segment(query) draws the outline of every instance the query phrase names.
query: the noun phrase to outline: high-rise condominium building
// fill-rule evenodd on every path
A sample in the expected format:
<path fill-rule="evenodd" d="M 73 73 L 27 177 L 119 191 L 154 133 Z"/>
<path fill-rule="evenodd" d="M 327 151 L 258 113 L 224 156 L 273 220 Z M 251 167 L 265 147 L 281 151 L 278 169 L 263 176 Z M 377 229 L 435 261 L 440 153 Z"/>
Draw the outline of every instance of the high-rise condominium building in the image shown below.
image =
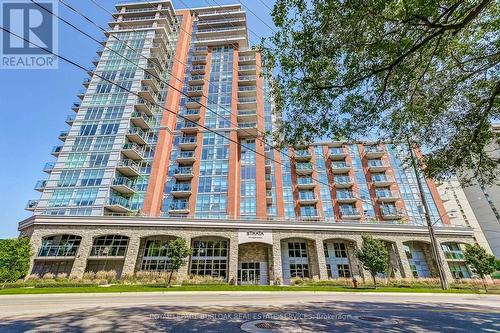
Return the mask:
<path fill-rule="evenodd" d="M 30 236 L 34 252 L 31 271 L 38 274 L 65 272 L 80 277 L 85 271 L 114 270 L 123 275 L 143 270 L 158 271 L 167 269 L 169 259 L 166 255 L 167 242 L 176 237 L 184 237 L 194 250 L 187 264 L 178 273 L 218 277 L 243 284 L 288 283 L 292 277 L 328 278 L 366 275 L 354 255 L 354 249 L 360 246 L 362 234 L 367 233 L 384 241 L 390 253 L 391 270 L 385 274 L 396 277 L 422 277 L 437 276 L 436 264 L 432 258 L 415 172 L 405 164 L 410 148 L 403 145 L 350 142 L 323 142 L 280 150 L 273 148 L 264 133 L 273 130 L 272 102 L 267 82 L 260 76 L 262 69 L 260 54 L 248 46 L 246 13 L 240 5 L 174 10 L 170 1 L 119 3 L 90 77 L 84 81 L 84 88 L 67 121 L 70 127 L 59 135 L 62 143 L 51 152 L 58 159 L 44 168 L 49 178 L 38 183 L 35 188 L 42 193 L 40 199 L 29 202 L 27 208 L 35 214 L 19 224 L 21 234 Z M 423 179 L 430 214 L 441 246 L 438 250 L 449 277 L 467 277 L 471 274 L 463 261 L 463 243 L 483 242 L 484 237 L 475 224 L 461 226 L 452 224 L 435 185 Z"/>

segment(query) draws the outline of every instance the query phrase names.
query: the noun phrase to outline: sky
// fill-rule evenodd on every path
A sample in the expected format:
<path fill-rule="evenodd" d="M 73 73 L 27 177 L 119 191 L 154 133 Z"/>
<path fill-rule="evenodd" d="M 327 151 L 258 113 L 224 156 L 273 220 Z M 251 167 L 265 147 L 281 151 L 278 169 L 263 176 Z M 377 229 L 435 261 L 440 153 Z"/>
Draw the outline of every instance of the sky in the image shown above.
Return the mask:
<path fill-rule="evenodd" d="M 66 116 L 74 113 L 71 109 L 72 102 L 79 101 L 76 94 L 83 88 L 82 83 L 88 76 L 81 70 L 61 61 L 57 69 L 24 70 L 0 69 L 0 122 L 3 126 L 0 143 L 0 174 L 4 174 L 0 196 L 0 239 L 18 236 L 17 227 L 18 222 L 30 216 L 32 212 L 24 211 L 28 199 L 38 199 L 41 194 L 33 189 L 37 180 L 47 179 L 47 175 L 42 170 L 44 163 L 56 160 L 50 153 L 53 146 L 61 144 L 57 137 L 60 131 L 68 129 L 65 120 Z M 241 3 L 243 9 L 247 11 L 250 45 L 258 43 L 261 37 L 269 37 L 273 26 L 270 13 L 274 1 L 270 0 L 173 0 L 174 8 L 179 9 L 222 5 L 227 4 Z M 99 45 L 95 42 L 57 19 L 58 25 L 58 53 L 86 67 L 90 67 Z M 106 27 L 111 18 L 107 12 L 88 0 L 64 0 L 97 23 L 102 27 Z M 59 15 L 99 40 L 104 38 L 102 31 L 78 15 L 59 5 Z M 115 4 L 128 1 L 99 0 L 99 4 L 113 13 Z"/>

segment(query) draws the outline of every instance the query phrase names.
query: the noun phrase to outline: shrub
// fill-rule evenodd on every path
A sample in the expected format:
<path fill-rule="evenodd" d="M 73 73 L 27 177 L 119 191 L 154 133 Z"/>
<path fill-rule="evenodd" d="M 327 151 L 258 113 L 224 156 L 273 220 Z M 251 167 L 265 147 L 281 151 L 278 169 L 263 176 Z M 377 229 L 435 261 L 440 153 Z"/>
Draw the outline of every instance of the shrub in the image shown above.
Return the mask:
<path fill-rule="evenodd" d="M 117 275 L 116 271 L 112 270 L 108 271 L 99 271 L 95 273 L 95 279 L 99 281 L 102 280 L 106 280 L 108 283 L 114 280 L 116 280 Z"/>
<path fill-rule="evenodd" d="M 227 282 L 225 282 L 223 278 L 219 277 L 204 276 L 198 275 L 190 275 L 183 282 L 182 280 L 182 285 L 202 285 L 209 284 L 213 285 L 218 284 L 227 284 Z"/>
<path fill-rule="evenodd" d="M 55 276 L 54 274 L 49 272 L 50 273 L 45 273 L 42 278 L 44 280 L 54 280 Z"/>
<path fill-rule="evenodd" d="M 55 276 L 55 280 L 58 281 L 67 281 L 68 279 L 68 274 L 66 273 L 59 273 Z"/>
<path fill-rule="evenodd" d="M 25 281 L 35 281 L 40 280 L 40 276 L 37 274 L 30 274 L 25 277 Z"/>

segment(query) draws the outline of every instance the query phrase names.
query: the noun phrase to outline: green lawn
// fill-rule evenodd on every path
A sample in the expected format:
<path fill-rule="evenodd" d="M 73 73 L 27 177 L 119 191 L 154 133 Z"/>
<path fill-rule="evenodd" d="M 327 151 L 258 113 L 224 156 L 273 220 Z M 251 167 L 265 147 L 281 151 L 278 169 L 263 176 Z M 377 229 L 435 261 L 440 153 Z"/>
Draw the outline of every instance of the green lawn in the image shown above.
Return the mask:
<path fill-rule="evenodd" d="M 89 286 L 77 287 L 42 287 L 36 288 L 30 287 L 12 288 L 0 289 L 0 295 L 27 294 L 71 293 L 94 293 L 117 292 L 157 292 L 186 291 L 305 291 L 348 292 L 403 292 L 426 293 L 459 293 L 470 294 L 485 293 L 481 291 L 469 289 L 453 289 L 445 291 L 434 288 L 403 288 L 381 287 L 376 289 L 370 288 L 360 288 L 356 289 L 338 286 L 242 286 L 220 285 L 197 285 L 177 286 L 169 288 L 161 286 L 135 285 L 113 285 L 108 287 Z M 493 290 L 488 293 L 500 294 L 500 290 Z"/>

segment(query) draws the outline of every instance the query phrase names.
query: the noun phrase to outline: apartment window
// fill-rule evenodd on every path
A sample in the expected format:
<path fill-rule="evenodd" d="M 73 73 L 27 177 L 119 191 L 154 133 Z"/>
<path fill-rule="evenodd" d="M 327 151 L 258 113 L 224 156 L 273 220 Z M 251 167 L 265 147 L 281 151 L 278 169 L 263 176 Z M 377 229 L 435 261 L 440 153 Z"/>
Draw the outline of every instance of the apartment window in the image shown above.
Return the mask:
<path fill-rule="evenodd" d="M 141 270 L 152 271 L 161 271 L 169 269 L 169 262 L 170 260 L 167 255 L 168 251 L 168 240 L 148 240 L 145 247 L 144 254 L 141 266 Z"/>
<path fill-rule="evenodd" d="M 104 109 L 103 107 L 92 107 L 88 109 L 85 115 L 85 120 L 98 120 L 102 118 L 102 116 Z"/>
<path fill-rule="evenodd" d="M 100 130 L 100 134 L 103 135 L 113 135 L 117 133 L 119 128 L 120 123 L 103 123 Z"/>
<path fill-rule="evenodd" d="M 94 146 L 93 150 L 96 151 L 107 151 L 112 149 L 115 140 L 115 136 L 105 136 L 103 137 L 97 137 Z"/>
<path fill-rule="evenodd" d="M 89 163 L 89 167 L 97 167 L 106 166 L 108 162 L 109 158 L 109 154 L 91 154 L 90 157 Z"/>
<path fill-rule="evenodd" d="M 75 186 L 79 177 L 80 173 L 80 170 L 66 170 L 62 171 L 58 181 L 58 186 L 62 187 L 66 187 Z"/>
<path fill-rule="evenodd" d="M 88 151 L 93 141 L 93 138 L 91 137 L 77 137 L 72 148 L 72 151 Z"/>
<path fill-rule="evenodd" d="M 104 169 L 95 169 L 93 170 L 85 170 L 81 180 L 80 183 L 81 186 L 97 186 L 101 184 L 104 174 Z"/>
<path fill-rule="evenodd" d="M 98 124 L 84 124 L 86 125 L 82 125 L 80 129 L 80 135 L 83 136 L 88 136 L 95 135 L 95 134 L 97 130 Z"/>
<path fill-rule="evenodd" d="M 72 189 L 56 189 L 52 194 L 48 204 L 49 206 L 54 207 L 66 206 L 69 204 L 73 191 Z"/>
<path fill-rule="evenodd" d="M 98 189 L 96 188 L 86 188 L 84 189 L 77 189 L 75 193 L 75 198 L 74 196 L 73 202 L 75 206 L 88 206 L 93 205 L 96 199 L 98 193 Z"/>
<path fill-rule="evenodd" d="M 85 162 L 87 158 L 87 154 L 73 154 L 69 155 L 65 164 L 65 167 L 70 168 L 74 168 L 83 167 Z"/>
<path fill-rule="evenodd" d="M 123 114 L 124 108 L 123 106 L 115 106 L 113 107 L 109 107 L 106 112 L 105 119 L 117 119 L 121 118 Z"/>

